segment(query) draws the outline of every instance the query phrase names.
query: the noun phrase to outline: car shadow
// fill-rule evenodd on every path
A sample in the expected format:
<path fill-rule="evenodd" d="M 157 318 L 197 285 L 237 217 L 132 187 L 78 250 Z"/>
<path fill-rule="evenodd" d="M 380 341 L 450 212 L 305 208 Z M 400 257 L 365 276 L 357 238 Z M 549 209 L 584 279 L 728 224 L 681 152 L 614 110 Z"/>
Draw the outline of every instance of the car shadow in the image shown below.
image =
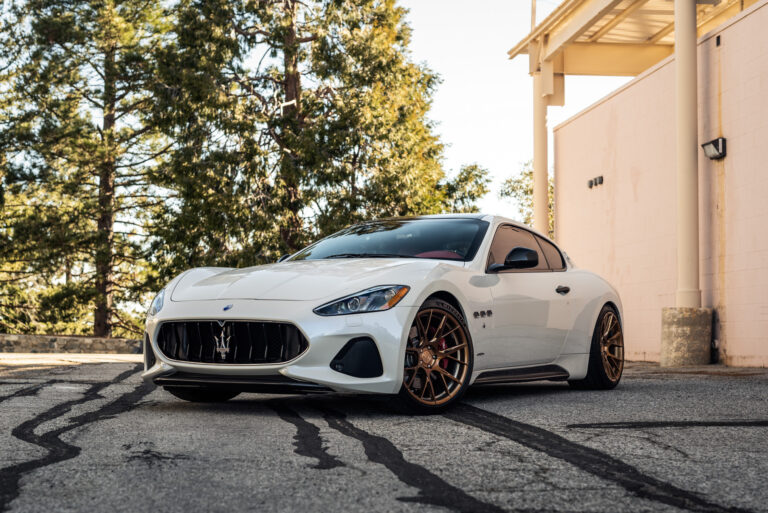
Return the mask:
<path fill-rule="evenodd" d="M 479 399 L 495 397 L 507 397 L 512 398 L 516 397 L 546 395 L 554 395 L 563 393 L 571 389 L 567 383 L 561 382 L 532 382 L 528 383 L 514 383 L 473 385 L 468 389 L 464 399 Z"/>
<path fill-rule="evenodd" d="M 274 415 L 277 409 L 332 411 L 345 416 L 413 416 L 413 412 L 406 411 L 398 404 L 394 397 L 375 394 L 329 393 L 283 395 L 271 394 L 244 393 L 231 400 L 221 403 L 197 403 L 181 401 L 164 392 L 165 401 L 159 400 L 155 395 L 151 408 L 165 412 L 182 412 L 201 411 L 237 415 L 246 414 L 250 415 L 259 414 Z M 536 396 L 555 396 L 569 391 L 568 385 L 563 383 L 537 383 L 495 384 L 477 385 L 470 387 L 462 401 L 470 403 L 487 399 L 497 399 L 511 400 Z"/>

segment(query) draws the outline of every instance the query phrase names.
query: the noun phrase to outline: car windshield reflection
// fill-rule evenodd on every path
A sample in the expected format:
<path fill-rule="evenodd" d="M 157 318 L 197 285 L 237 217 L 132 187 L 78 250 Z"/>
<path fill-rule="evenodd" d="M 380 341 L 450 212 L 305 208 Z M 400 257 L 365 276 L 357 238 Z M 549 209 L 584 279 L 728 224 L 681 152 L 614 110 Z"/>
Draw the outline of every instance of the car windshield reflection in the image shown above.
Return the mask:
<path fill-rule="evenodd" d="M 468 261 L 474 257 L 488 227 L 488 223 L 479 219 L 467 218 L 423 218 L 419 219 L 400 219 L 376 221 L 350 226 L 311 245 L 292 256 L 289 260 L 309 260 L 343 258 L 414 258 Z"/>

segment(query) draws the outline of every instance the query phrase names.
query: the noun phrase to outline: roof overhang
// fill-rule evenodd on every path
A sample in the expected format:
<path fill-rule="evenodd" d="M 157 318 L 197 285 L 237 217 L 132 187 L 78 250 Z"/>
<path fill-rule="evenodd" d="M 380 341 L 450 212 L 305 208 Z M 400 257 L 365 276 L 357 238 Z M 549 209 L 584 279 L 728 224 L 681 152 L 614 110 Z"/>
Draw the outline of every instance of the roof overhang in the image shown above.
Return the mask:
<path fill-rule="evenodd" d="M 508 52 L 510 58 L 525 54 L 529 56 L 531 72 L 541 72 L 546 75 L 552 74 L 622 76 L 636 76 L 673 53 L 674 49 L 674 2 L 670 0 L 563 0 L 546 18 Z M 697 0 L 697 23 L 699 36 L 704 34 L 759 0 Z M 545 78 L 545 83 L 553 86 L 544 94 L 557 96 L 558 77 Z"/>

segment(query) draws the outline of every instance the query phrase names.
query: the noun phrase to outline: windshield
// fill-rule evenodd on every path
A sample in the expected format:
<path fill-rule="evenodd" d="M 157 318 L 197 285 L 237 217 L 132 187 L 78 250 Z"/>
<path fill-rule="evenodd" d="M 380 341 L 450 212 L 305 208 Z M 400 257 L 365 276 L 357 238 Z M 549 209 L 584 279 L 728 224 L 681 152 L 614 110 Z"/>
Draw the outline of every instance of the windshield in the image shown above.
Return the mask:
<path fill-rule="evenodd" d="M 308 260 L 338 258 L 417 258 L 468 261 L 474 257 L 488 227 L 488 223 L 477 219 L 465 218 L 436 218 L 432 219 L 402 219 L 378 221 L 351 226 L 323 239 L 293 255 L 289 260 Z"/>

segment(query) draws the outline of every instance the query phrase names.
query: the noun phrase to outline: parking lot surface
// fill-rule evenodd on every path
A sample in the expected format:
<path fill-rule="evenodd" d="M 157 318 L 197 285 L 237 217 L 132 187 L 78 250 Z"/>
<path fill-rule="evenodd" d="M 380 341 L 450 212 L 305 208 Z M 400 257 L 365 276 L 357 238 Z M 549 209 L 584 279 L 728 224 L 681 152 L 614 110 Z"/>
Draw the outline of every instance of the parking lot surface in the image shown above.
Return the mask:
<path fill-rule="evenodd" d="M 609 392 L 576 391 L 561 383 L 540 383 L 472 388 L 459 406 L 440 416 L 404 416 L 380 398 L 337 394 L 294 396 L 241 395 L 223 404 L 189 404 L 141 381 L 139 357 L 106 355 L 7 355 L 0 357 L 0 511 L 154 511 L 175 512 L 204 511 L 440 511 L 473 512 L 530 511 L 614 512 L 625 511 L 768 512 L 768 369 L 738 369 L 713 366 L 666 371 L 650 364 L 629 364 L 619 388 Z"/>

